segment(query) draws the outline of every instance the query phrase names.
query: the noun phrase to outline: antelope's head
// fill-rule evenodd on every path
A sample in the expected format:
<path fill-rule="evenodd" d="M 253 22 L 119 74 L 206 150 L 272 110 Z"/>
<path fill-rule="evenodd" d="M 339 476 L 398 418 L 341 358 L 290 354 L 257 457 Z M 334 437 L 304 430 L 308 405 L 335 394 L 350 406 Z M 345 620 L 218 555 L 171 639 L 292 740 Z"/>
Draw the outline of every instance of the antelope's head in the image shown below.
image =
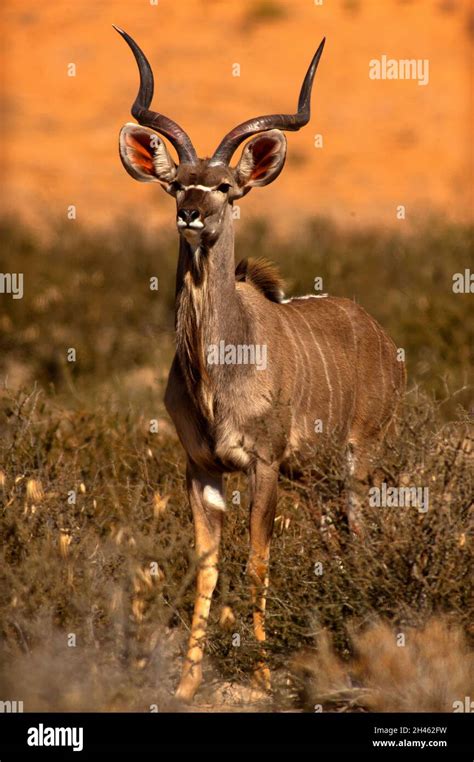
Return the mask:
<path fill-rule="evenodd" d="M 268 185 L 281 173 L 286 157 L 286 139 L 282 130 L 297 131 L 309 121 L 312 84 L 325 42 L 323 38 L 312 60 L 303 82 L 296 113 L 261 116 L 241 123 L 226 135 L 210 158 L 199 159 L 190 138 L 178 124 L 162 114 L 149 110 L 154 90 L 153 74 L 150 65 L 140 48 L 126 32 L 115 27 L 131 48 L 137 62 L 140 76 L 140 84 L 138 94 L 132 106 L 131 113 L 138 123 L 127 123 L 121 129 L 119 143 L 120 158 L 129 175 L 142 182 L 157 182 L 176 199 L 177 211 L 176 222 L 179 233 L 191 242 L 218 237 L 226 207 L 250 191 L 252 187 Z M 230 166 L 233 155 L 240 144 L 249 136 L 256 136 L 246 143 L 236 166 Z M 175 163 L 160 135 L 164 137 L 174 146 L 180 163 Z"/>

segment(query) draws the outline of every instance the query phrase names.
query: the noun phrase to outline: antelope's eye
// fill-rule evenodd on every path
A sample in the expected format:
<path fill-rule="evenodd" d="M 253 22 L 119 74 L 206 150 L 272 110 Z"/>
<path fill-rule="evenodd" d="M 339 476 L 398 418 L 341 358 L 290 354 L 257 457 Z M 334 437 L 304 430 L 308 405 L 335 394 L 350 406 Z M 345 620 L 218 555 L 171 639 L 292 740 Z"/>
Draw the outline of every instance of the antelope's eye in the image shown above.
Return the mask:
<path fill-rule="evenodd" d="M 224 182 L 217 187 L 217 190 L 223 193 L 227 193 L 229 190 L 232 184 Z"/>
<path fill-rule="evenodd" d="M 181 190 L 183 190 L 183 188 L 182 184 L 178 181 L 174 180 L 170 185 L 171 189 L 175 192 L 177 192 Z"/>

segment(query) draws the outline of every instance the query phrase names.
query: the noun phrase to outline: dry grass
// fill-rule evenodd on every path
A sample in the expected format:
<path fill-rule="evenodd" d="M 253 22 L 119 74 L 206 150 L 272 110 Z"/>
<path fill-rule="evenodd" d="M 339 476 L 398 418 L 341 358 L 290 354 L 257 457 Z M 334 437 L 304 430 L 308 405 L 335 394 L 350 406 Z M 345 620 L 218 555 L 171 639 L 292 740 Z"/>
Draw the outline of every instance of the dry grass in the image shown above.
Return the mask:
<path fill-rule="evenodd" d="M 395 628 L 379 621 L 358 632 L 354 630 L 351 634 L 353 657 L 347 662 L 342 661 L 333 648 L 326 632 L 320 636 L 317 652 L 301 654 L 294 660 L 293 671 L 303 704 L 308 711 L 341 710 L 363 710 L 381 712 L 452 712 L 458 701 L 464 703 L 466 697 L 471 695 L 474 682 L 474 651 L 468 646 L 463 629 L 442 618 L 431 618 L 419 630 L 412 627 Z"/>
<path fill-rule="evenodd" d="M 2 695 L 19 694 L 29 708 L 126 708 L 142 710 L 155 703 L 169 707 L 190 618 L 196 561 L 192 549 L 192 524 L 184 493 L 182 456 L 175 436 L 163 425 L 163 433 L 149 434 L 144 416 L 109 399 L 88 410 L 66 410 L 39 393 L 2 398 L 6 424 L 2 431 L 2 534 L 0 602 L 4 674 Z M 426 515 L 413 508 L 365 508 L 365 541 L 352 540 L 344 520 L 345 496 L 337 459 L 320 473 L 305 473 L 297 480 L 282 479 L 271 566 L 272 582 L 268 605 L 269 657 L 276 674 L 275 707 L 294 706 L 293 692 L 285 685 L 289 657 L 317 641 L 325 649 L 322 633 L 330 630 L 338 658 L 347 659 L 355 649 L 370 654 L 370 635 L 352 636 L 350 627 L 383 618 L 378 630 L 387 642 L 393 627 L 405 632 L 422 627 L 435 615 L 448 613 L 459 630 L 468 633 L 473 618 L 470 575 L 472 564 L 472 454 L 468 422 L 446 424 L 439 421 L 439 408 L 422 397 L 407 403 L 399 440 L 383 454 L 384 480 L 395 485 L 409 472 L 416 483 L 430 484 L 430 507 Z M 202 700 L 212 703 L 214 686 L 227 680 L 248 681 L 256 656 L 245 571 L 247 548 L 247 501 L 243 479 L 231 477 L 227 490 L 242 489 L 242 505 L 228 505 L 219 587 L 209 629 L 207 681 Z M 384 683 L 372 688 L 370 663 L 360 658 L 374 708 L 393 707 L 399 693 L 413 694 L 397 685 L 383 699 Z M 455 660 L 464 660 L 458 635 L 451 640 Z M 376 677 L 392 668 L 374 659 Z M 430 633 L 439 640 L 436 628 L 427 629 L 421 641 L 428 648 Z M 329 679 L 331 658 L 327 649 L 323 668 Z M 234 647 L 234 634 L 240 635 L 240 646 Z M 316 563 L 321 563 L 323 574 L 315 574 Z M 403 663 L 398 674 L 409 677 Z M 345 680 L 344 667 L 335 670 Z M 75 648 L 67 642 L 73 633 Z M 416 683 L 414 667 L 409 680 Z"/>

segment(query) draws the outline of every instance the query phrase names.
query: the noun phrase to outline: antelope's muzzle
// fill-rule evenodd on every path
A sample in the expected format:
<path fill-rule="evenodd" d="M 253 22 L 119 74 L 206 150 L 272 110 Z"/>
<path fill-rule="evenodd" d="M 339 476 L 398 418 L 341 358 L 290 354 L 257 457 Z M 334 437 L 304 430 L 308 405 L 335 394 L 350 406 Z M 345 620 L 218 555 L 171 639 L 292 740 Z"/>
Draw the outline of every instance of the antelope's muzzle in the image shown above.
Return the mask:
<path fill-rule="evenodd" d="M 182 209 L 178 211 L 177 218 L 177 227 L 180 232 L 188 230 L 193 231 L 200 231 L 204 226 L 199 210 L 195 209 Z"/>

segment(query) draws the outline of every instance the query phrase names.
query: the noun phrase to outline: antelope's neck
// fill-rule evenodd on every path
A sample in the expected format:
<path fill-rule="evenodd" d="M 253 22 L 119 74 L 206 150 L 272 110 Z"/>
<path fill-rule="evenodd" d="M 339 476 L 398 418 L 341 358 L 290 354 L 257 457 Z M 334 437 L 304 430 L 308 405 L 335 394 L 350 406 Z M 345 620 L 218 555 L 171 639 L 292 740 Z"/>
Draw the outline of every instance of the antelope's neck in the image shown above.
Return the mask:
<path fill-rule="evenodd" d="M 212 401 L 218 369 L 207 362 L 211 346 L 219 346 L 220 342 L 240 344 L 248 337 L 248 329 L 242 307 L 237 295 L 235 284 L 234 239 L 230 205 L 226 210 L 218 237 L 202 241 L 196 248 L 181 237 L 180 242 L 176 289 L 176 318 L 177 352 L 189 390 L 200 399 L 208 416 L 212 417 Z"/>

